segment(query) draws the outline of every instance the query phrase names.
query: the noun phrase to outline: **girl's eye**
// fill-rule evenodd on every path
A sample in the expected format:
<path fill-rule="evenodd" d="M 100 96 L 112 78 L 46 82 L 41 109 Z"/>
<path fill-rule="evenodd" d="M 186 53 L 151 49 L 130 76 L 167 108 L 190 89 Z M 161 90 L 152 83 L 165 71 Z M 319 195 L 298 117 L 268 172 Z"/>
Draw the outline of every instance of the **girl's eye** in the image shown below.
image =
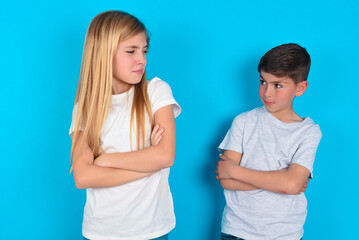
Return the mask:
<path fill-rule="evenodd" d="M 134 50 L 130 51 L 126 51 L 126 53 L 133 54 L 134 52 Z"/>
<path fill-rule="evenodd" d="M 149 51 L 150 50 L 144 50 L 144 52 L 146 55 Z"/>

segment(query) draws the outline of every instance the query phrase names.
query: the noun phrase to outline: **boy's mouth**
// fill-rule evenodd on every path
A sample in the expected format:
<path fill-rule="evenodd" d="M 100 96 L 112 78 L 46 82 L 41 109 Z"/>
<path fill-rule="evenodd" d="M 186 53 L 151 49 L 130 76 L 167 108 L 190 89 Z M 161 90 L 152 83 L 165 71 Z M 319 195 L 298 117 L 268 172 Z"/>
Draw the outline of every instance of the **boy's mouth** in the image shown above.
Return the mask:
<path fill-rule="evenodd" d="M 265 101 L 265 103 L 264 101 L 265 105 L 270 106 L 274 104 L 274 102 Z"/>

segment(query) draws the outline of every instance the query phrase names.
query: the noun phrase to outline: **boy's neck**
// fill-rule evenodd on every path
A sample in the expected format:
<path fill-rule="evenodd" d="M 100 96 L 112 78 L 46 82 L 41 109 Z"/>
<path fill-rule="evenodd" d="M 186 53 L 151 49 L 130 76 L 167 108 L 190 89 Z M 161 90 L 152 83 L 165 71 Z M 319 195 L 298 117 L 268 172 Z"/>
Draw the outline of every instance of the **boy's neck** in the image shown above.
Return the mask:
<path fill-rule="evenodd" d="M 294 108 L 292 108 L 285 111 L 275 112 L 269 112 L 270 114 L 279 120 L 285 123 L 290 123 L 299 122 L 303 121 L 303 117 L 302 119 L 298 114 L 294 113 L 296 112 L 292 109 Z"/>

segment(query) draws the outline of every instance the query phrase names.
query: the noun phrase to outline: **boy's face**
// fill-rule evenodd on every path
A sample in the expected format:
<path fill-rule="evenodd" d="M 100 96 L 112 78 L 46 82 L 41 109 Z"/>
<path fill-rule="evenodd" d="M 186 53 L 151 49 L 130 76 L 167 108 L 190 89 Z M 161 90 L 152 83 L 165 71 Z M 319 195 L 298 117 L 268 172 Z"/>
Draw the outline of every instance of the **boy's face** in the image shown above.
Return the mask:
<path fill-rule="evenodd" d="M 293 101 L 295 96 L 299 96 L 303 94 L 307 88 L 308 82 L 304 81 L 297 84 L 293 83 L 295 81 L 288 77 L 276 77 L 275 75 L 261 71 L 260 74 L 260 80 L 259 93 L 260 97 L 266 108 L 274 117 L 283 121 L 290 121 L 291 117 L 294 113 L 293 106 Z"/>

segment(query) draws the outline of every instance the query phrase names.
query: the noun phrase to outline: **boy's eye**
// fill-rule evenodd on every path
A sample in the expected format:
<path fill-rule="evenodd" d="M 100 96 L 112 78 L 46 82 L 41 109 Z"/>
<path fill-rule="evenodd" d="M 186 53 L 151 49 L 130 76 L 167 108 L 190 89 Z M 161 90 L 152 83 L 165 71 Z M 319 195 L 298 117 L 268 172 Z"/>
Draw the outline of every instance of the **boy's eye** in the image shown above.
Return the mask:
<path fill-rule="evenodd" d="M 260 80 L 260 85 L 265 85 L 266 83 L 264 80 Z"/>
<path fill-rule="evenodd" d="M 275 87 L 278 88 L 282 88 L 282 85 L 278 84 L 275 84 Z"/>
<path fill-rule="evenodd" d="M 144 52 L 146 55 L 149 51 L 150 50 L 144 50 Z"/>

